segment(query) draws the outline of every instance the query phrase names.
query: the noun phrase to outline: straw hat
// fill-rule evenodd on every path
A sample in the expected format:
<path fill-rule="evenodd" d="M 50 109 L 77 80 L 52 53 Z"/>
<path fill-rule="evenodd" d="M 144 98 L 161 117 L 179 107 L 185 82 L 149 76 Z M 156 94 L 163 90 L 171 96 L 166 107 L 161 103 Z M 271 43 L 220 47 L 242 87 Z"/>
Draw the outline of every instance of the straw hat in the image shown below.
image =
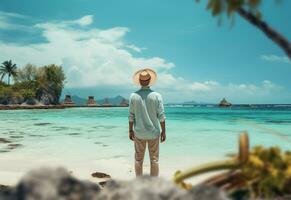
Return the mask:
<path fill-rule="evenodd" d="M 135 84 L 140 86 L 140 80 L 146 80 L 151 79 L 149 85 L 150 86 L 152 86 L 155 82 L 157 78 L 157 76 L 156 72 L 152 69 L 148 68 L 143 68 L 145 69 L 141 69 L 134 73 L 133 77 L 133 81 Z"/>

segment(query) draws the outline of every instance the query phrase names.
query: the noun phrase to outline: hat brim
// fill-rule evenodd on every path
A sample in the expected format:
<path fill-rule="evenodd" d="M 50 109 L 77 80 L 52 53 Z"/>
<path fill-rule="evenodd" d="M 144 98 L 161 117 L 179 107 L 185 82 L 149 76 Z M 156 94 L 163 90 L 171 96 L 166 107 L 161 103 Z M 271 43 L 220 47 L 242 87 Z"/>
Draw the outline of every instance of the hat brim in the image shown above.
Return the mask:
<path fill-rule="evenodd" d="M 157 80 L 157 76 L 156 72 L 152 69 L 148 68 L 143 68 L 145 69 L 141 69 L 136 72 L 135 73 L 133 76 L 133 80 L 134 84 L 139 85 L 137 86 L 141 86 L 140 83 L 139 77 L 141 72 L 146 71 L 150 74 L 151 78 L 150 82 L 148 86 L 152 86 L 156 81 Z"/>

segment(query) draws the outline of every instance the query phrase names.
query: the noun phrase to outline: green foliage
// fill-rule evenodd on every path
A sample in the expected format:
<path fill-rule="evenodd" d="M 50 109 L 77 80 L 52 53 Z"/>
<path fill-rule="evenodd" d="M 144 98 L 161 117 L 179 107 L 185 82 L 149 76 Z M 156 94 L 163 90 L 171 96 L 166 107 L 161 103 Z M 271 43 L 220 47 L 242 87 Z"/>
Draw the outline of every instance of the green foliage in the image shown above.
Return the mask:
<path fill-rule="evenodd" d="M 280 199 L 283 197 L 291 195 L 291 152 L 289 151 L 284 152 L 278 147 L 272 147 L 266 148 L 262 146 L 254 146 L 250 152 L 248 148 L 249 144 L 247 135 L 240 135 L 239 144 L 239 153 L 232 156 L 232 159 L 207 163 L 187 170 L 183 172 L 179 171 L 175 173 L 173 180 L 179 186 L 186 189 L 191 189 L 192 185 L 184 182 L 184 180 L 203 173 L 216 171 L 219 170 L 226 170 L 222 173 L 211 177 L 201 184 L 210 185 L 221 188 L 233 197 L 240 199 L 246 199 L 246 197 L 252 197 L 252 199 L 273 199 L 277 198 Z M 242 159 L 242 155 L 246 155 L 246 159 Z"/>
<path fill-rule="evenodd" d="M 53 102 L 54 104 L 58 104 L 59 103 L 59 99 L 61 95 L 62 90 L 64 86 L 65 75 L 62 68 L 56 65 L 47 65 L 49 66 L 44 66 L 43 71 L 44 69 L 44 77 L 40 77 L 42 81 L 46 84 L 45 87 L 46 91 L 53 96 Z"/>
<path fill-rule="evenodd" d="M 21 94 L 25 101 L 26 100 L 30 100 L 35 98 L 36 96 L 36 95 L 35 91 L 31 89 L 26 89 L 28 90 L 23 90 L 22 89 Z"/>
<path fill-rule="evenodd" d="M 13 73 L 18 75 L 14 77 L 14 84 L 8 87 L 4 82 L 0 81 L 0 98 L 6 105 L 7 101 L 10 104 L 13 99 L 17 99 L 17 101 L 21 99 L 25 101 L 30 100 L 36 98 L 40 101 L 44 96 L 49 97 L 48 104 L 58 104 L 64 85 L 65 75 L 61 66 L 54 65 L 50 65 L 41 67 L 37 67 L 31 64 L 28 64 L 22 68 L 18 69 Z"/>
<path fill-rule="evenodd" d="M 0 82 L 0 89 L 6 86 L 6 85 L 1 79 Z"/>
<path fill-rule="evenodd" d="M 207 9 L 211 11 L 213 16 L 215 16 L 219 15 L 223 13 L 227 13 L 228 16 L 230 16 L 236 11 L 241 8 L 245 8 L 259 16 L 261 15 L 258 9 L 260 5 L 262 2 L 262 0 L 208 0 Z M 200 0 L 196 0 L 196 2 L 200 2 Z"/>
<path fill-rule="evenodd" d="M 3 86 L 5 87 L 1 87 L 0 93 L 0 97 L 5 98 L 11 98 L 13 94 L 13 89 L 12 88 L 7 86 L 8 87 Z"/>
<path fill-rule="evenodd" d="M 28 64 L 22 68 L 17 70 L 17 77 L 15 79 L 16 82 L 34 81 L 35 81 L 38 75 L 38 68 L 35 66 L 31 64 Z"/>
<path fill-rule="evenodd" d="M 271 197 L 282 196 L 286 194 L 291 194 L 291 186 L 290 188 L 291 180 L 291 153 L 287 151 L 288 152 L 282 152 L 279 147 L 264 148 L 261 146 L 255 146 L 253 150 L 250 155 L 249 161 L 246 165 L 242 167 L 242 176 L 245 177 L 248 186 L 253 196 L 256 197 L 270 198 Z"/>
<path fill-rule="evenodd" d="M 11 103 L 14 104 L 20 103 L 23 99 L 23 98 L 20 93 L 21 92 L 14 91 L 12 87 L 10 86 L 0 86 L 0 104 L 4 104 L 6 105 Z"/>

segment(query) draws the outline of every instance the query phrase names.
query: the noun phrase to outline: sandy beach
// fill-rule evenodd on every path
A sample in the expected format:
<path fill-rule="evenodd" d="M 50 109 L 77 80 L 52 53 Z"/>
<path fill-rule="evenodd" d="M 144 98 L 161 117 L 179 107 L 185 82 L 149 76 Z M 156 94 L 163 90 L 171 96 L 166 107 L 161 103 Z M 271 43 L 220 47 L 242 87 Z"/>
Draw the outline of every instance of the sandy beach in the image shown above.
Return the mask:
<path fill-rule="evenodd" d="M 76 177 L 83 180 L 89 180 L 93 182 L 100 182 L 108 179 L 95 178 L 90 175 L 95 172 L 102 172 L 108 174 L 113 178 L 119 180 L 130 180 L 135 178 L 134 170 L 133 165 L 133 160 L 130 161 L 120 158 L 97 160 L 78 162 L 69 161 L 64 158 L 63 160 L 59 160 L 52 158 L 45 158 L 31 159 L 20 157 L 14 156 L 12 157 L 7 154 L 7 156 L 3 156 L 3 153 L 0 158 L 0 174 L 1 180 L 0 184 L 5 185 L 14 185 L 28 172 L 34 169 L 45 167 L 49 167 L 54 168 L 59 167 L 63 167 L 72 173 Z M 170 180 L 173 176 L 175 171 L 179 169 L 185 169 L 191 166 L 196 166 L 203 163 L 212 161 L 208 159 L 195 159 L 195 161 L 189 161 L 187 162 L 185 158 L 175 158 L 176 163 L 164 161 L 162 160 L 160 163 L 160 176 L 166 179 Z M 148 159 L 145 160 L 147 161 L 144 165 L 144 170 L 145 174 L 149 174 L 149 166 Z M 191 182 L 198 182 L 203 179 L 210 175 L 204 175 L 191 180 Z"/>
<path fill-rule="evenodd" d="M 127 116 L 129 112 L 127 108 L 74 108 L 70 109 L 28 110 L 13 110 L 1 111 L 0 119 L 0 138 L 9 142 L 0 144 L 0 175 L 1 179 L 0 184 L 7 185 L 14 185 L 27 171 L 44 166 L 56 167 L 61 166 L 72 172 L 77 178 L 100 182 L 95 178 L 90 177 L 93 172 L 103 172 L 110 175 L 114 178 L 127 180 L 134 178 L 134 151 L 133 144 L 128 138 Z M 280 133 L 287 133 L 290 128 L 288 121 L 291 117 L 290 113 L 285 111 L 280 107 L 275 110 L 270 109 L 238 108 L 233 110 L 214 108 L 177 108 L 167 107 L 168 135 L 166 143 L 160 145 L 160 176 L 170 180 L 177 170 L 181 170 L 207 162 L 223 159 L 227 153 L 236 153 L 238 148 L 237 137 L 241 130 L 248 130 L 251 138 L 251 145 L 260 144 L 267 146 L 280 144 L 282 149 L 288 149 L 290 145 L 289 141 L 271 133 L 275 130 Z M 149 164 L 148 153 L 144 162 L 145 173 L 149 172 Z M 256 120 L 250 121 L 245 118 L 246 114 Z M 261 113 L 269 113 L 268 117 Z M 192 181 L 199 181 L 200 177 Z M 186 120 L 184 116 L 188 116 Z"/>

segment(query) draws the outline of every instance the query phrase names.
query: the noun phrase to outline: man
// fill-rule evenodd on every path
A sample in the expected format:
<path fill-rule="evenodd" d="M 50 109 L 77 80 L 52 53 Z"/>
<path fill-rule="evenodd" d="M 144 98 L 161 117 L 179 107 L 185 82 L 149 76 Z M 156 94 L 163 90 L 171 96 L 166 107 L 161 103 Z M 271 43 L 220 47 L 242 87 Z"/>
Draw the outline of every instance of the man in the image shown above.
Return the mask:
<path fill-rule="evenodd" d="M 146 146 L 146 143 L 148 146 L 151 166 L 150 171 L 150 176 L 158 176 L 159 172 L 159 141 L 163 142 L 166 140 L 165 119 L 164 109 L 163 105 L 162 96 L 158 93 L 150 89 L 150 88 L 155 82 L 157 78 L 156 72 L 154 70 L 147 68 L 138 71 L 134 74 L 133 79 L 134 83 L 142 87 L 137 91 L 131 94 L 129 101 L 129 138 L 134 141 L 135 151 L 135 172 L 137 177 L 143 175 L 143 163 Z"/>

